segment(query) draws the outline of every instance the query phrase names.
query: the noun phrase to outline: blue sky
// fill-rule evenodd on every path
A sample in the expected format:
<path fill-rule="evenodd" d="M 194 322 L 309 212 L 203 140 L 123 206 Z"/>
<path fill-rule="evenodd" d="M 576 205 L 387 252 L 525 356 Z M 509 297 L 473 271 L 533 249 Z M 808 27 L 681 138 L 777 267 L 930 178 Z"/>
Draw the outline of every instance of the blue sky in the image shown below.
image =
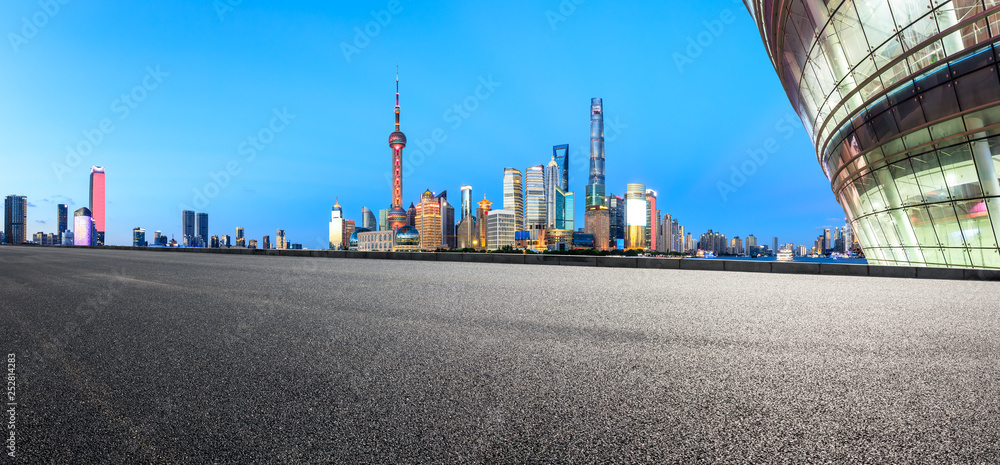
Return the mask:
<path fill-rule="evenodd" d="M 407 0 L 362 2 L 273 2 L 246 0 L 140 2 L 18 1 L 0 3 L 0 99 L 7 109 L 0 114 L 0 194 L 28 195 L 30 232 L 55 232 L 56 203 L 71 202 L 71 210 L 87 205 L 89 168 L 95 164 L 107 168 L 107 243 L 130 244 L 133 226 L 180 236 L 182 207 L 210 213 L 210 234 L 234 234 L 238 225 L 253 239 L 285 228 L 289 240 L 311 248 L 324 247 L 331 207 L 338 198 L 348 217 L 360 221 L 363 205 L 376 211 L 390 204 L 388 134 L 393 130 L 394 72 L 399 61 L 403 132 L 408 136 L 404 198 L 407 205 L 426 189 L 445 191 L 458 204 L 460 185 L 472 184 L 474 197 L 500 202 L 503 168 L 547 164 L 554 144 L 571 145 L 571 187 L 582 201 L 589 154 L 589 103 L 591 97 L 603 97 L 606 121 L 607 192 L 623 195 L 626 183 L 640 182 L 657 191 L 660 212 L 672 214 L 696 236 L 707 230 L 811 245 L 822 227 L 842 225 L 844 213 L 834 200 L 810 143 L 769 62 L 749 14 L 739 1 L 619 2 L 588 0 L 426 3 Z M 756 162 L 747 151 L 772 149 Z M 741 168 L 750 176 L 733 176 Z"/>

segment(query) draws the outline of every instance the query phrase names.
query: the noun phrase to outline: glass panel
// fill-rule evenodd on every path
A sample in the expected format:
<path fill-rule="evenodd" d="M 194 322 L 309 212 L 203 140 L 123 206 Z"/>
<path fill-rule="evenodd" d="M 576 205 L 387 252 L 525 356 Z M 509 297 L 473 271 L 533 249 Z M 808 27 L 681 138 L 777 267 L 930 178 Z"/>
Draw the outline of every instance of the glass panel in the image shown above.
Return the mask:
<path fill-rule="evenodd" d="M 936 40 L 916 52 L 907 59 L 911 69 L 915 69 L 917 70 L 926 68 L 936 63 L 944 57 L 944 52 L 940 40 Z"/>
<path fill-rule="evenodd" d="M 959 102 L 963 110 L 967 110 L 1000 100 L 1000 81 L 997 76 L 995 66 L 990 66 L 979 70 L 958 78 L 956 86 Z"/>
<path fill-rule="evenodd" d="M 878 46 L 895 34 L 895 24 L 893 24 L 893 18 L 886 0 L 855 0 L 854 4 L 869 44 L 874 48 Z"/>
<path fill-rule="evenodd" d="M 908 98 L 910 99 L 901 100 L 892 111 L 897 123 L 900 132 L 904 132 L 926 123 L 918 98 Z"/>
<path fill-rule="evenodd" d="M 969 257 L 968 250 L 964 248 L 944 248 L 943 252 L 945 256 L 945 260 L 948 262 L 948 266 L 955 267 L 971 267 L 971 261 Z"/>
<path fill-rule="evenodd" d="M 951 83 L 947 83 L 932 88 L 923 93 L 920 97 L 920 101 L 925 114 L 928 121 L 934 121 L 943 119 L 953 115 L 959 112 L 959 105 L 955 90 Z"/>
<path fill-rule="evenodd" d="M 981 199 L 977 200 L 955 202 L 955 207 L 964 236 L 970 247 L 987 247 L 996 248 L 996 243 L 985 201 Z"/>
<path fill-rule="evenodd" d="M 948 192 L 943 174 L 940 168 L 936 154 L 932 152 L 914 156 L 910 161 L 925 202 L 936 202 L 948 200 Z"/>
<path fill-rule="evenodd" d="M 939 248 L 921 247 L 921 252 L 923 255 L 925 262 L 928 266 L 945 267 L 947 263 L 944 257 L 943 250 Z"/>
<path fill-rule="evenodd" d="M 956 216 L 954 208 L 951 203 L 938 204 L 928 205 L 927 208 L 932 220 L 937 237 L 940 243 L 945 246 L 958 247 L 964 247 L 965 243 L 963 235 Z"/>
<path fill-rule="evenodd" d="M 1000 268 L 1000 252 L 995 248 L 974 248 L 969 250 L 972 261 L 973 267 L 990 268 Z"/>
<path fill-rule="evenodd" d="M 931 10 L 930 0 L 889 0 L 890 5 L 893 17 L 898 25 L 904 25 L 911 24 L 919 18 L 928 14 Z"/>
<path fill-rule="evenodd" d="M 983 193 L 978 177 L 970 148 L 967 142 L 959 145 L 940 149 L 938 155 L 951 198 L 956 199 L 963 199 L 981 197 Z"/>
<path fill-rule="evenodd" d="M 938 240 L 934 230 L 930 215 L 925 207 L 922 206 L 918 207 L 906 208 L 907 215 L 913 228 L 915 236 L 921 245 L 926 246 L 938 245 Z"/>
<path fill-rule="evenodd" d="M 909 160 L 904 159 L 890 164 L 888 169 L 892 175 L 901 203 L 905 206 L 923 203 L 921 192 L 915 177 Z"/>
<path fill-rule="evenodd" d="M 835 12 L 832 19 L 832 23 L 842 43 L 849 62 L 853 65 L 861 62 L 868 54 L 869 47 L 863 33 L 862 27 L 855 9 L 851 4 L 846 4 Z"/>
<path fill-rule="evenodd" d="M 961 118 L 954 118 L 935 125 L 929 128 L 933 140 L 937 140 L 956 134 L 961 133 L 965 131 L 965 127 Z"/>

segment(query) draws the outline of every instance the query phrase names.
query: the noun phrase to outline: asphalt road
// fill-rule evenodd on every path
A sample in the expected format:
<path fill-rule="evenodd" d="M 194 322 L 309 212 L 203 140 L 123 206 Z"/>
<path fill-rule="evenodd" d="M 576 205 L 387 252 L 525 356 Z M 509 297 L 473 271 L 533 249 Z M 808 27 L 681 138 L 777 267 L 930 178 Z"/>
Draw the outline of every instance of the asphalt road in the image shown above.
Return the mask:
<path fill-rule="evenodd" d="M 609 463 L 1000 462 L 1000 283 L 751 273 L 250 256 L 15 247 L 0 247 L 0 356 L 16 355 L 16 463 Z"/>

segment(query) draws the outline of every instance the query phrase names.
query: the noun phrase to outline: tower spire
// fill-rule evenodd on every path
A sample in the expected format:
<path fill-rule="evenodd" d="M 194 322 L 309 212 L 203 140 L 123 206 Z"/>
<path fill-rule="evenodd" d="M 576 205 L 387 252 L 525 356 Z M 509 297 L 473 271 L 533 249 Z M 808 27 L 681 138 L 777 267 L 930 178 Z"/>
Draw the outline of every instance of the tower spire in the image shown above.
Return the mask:
<path fill-rule="evenodd" d="M 398 62 L 397 60 L 396 81 L 396 94 L 395 117 L 395 130 L 398 131 L 400 130 L 400 117 L 399 94 L 399 81 Z"/>

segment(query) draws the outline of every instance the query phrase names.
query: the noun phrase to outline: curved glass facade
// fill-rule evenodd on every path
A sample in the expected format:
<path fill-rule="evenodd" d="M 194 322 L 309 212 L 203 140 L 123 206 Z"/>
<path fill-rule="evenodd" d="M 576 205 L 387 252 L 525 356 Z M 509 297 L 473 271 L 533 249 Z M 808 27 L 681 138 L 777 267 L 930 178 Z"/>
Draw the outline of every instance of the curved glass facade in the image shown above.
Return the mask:
<path fill-rule="evenodd" d="M 818 159 L 871 264 L 1000 268 L 1000 180 L 1000 76 L 996 64 L 1000 54 L 1000 0 L 744 0 L 755 20 L 775 70 L 816 148 Z"/>

